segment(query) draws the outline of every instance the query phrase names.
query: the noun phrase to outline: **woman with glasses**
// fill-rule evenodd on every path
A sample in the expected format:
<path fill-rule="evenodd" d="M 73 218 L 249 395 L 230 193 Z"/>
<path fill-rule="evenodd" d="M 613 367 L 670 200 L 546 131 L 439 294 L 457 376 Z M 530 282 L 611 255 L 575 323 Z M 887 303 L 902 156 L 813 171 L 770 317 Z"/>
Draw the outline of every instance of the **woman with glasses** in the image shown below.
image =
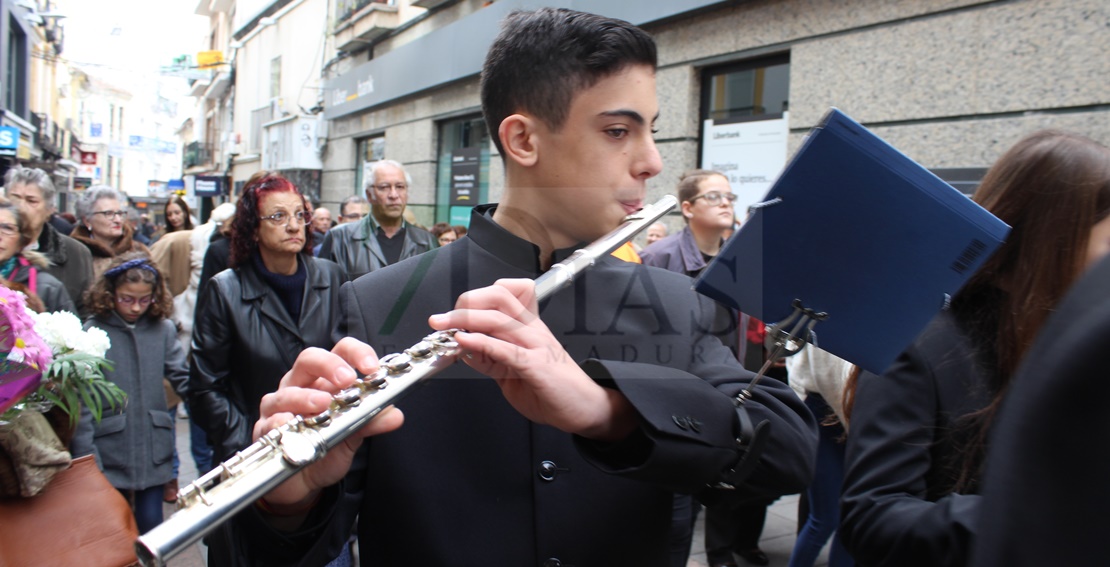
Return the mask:
<path fill-rule="evenodd" d="M 244 187 L 231 224 L 229 269 L 220 272 L 203 286 L 193 327 L 189 406 L 192 418 L 206 433 L 213 450 L 213 463 L 221 463 L 252 442 L 252 425 L 258 420 L 261 397 L 275 390 L 299 353 L 307 347 L 333 348 L 333 332 L 338 329 L 340 288 L 346 277 L 335 263 L 312 256 L 311 214 L 301 191 L 287 179 L 275 173 L 262 171 L 249 178 Z M 232 565 L 231 546 L 222 530 L 209 537 L 209 565 Z"/>
<path fill-rule="evenodd" d="M 70 236 L 87 246 L 93 257 L 93 280 L 97 279 L 116 256 L 129 252 L 140 252 L 149 255 L 150 251 L 147 247 L 133 238 L 134 234 L 129 222 L 126 198 L 119 192 L 109 186 L 100 185 L 91 187 L 82 193 L 75 206 L 76 213 L 79 223 Z"/>
<path fill-rule="evenodd" d="M 723 243 L 723 233 L 732 227 L 734 217 L 732 205 L 736 197 L 732 192 L 727 178 L 719 172 L 698 169 L 686 172 L 680 180 L 678 187 L 678 194 L 682 213 L 686 226 L 682 231 L 662 238 L 645 247 L 640 253 L 644 264 L 658 267 L 696 277 L 717 254 Z"/>
<path fill-rule="evenodd" d="M 332 348 L 332 334 L 339 320 L 339 289 L 345 277 L 335 263 L 311 257 L 311 230 L 306 230 L 311 220 L 301 191 L 287 179 L 275 173 L 261 172 L 246 182 L 232 221 L 230 268 L 216 275 L 205 286 L 198 304 L 192 339 L 193 364 L 190 379 L 190 408 L 197 423 L 206 430 L 214 451 L 214 462 L 221 462 L 252 442 L 252 426 L 258 418 L 260 400 L 265 393 L 273 392 L 301 350 L 309 347 Z"/>
<path fill-rule="evenodd" d="M 719 252 L 724 242 L 724 234 L 733 227 L 734 220 L 733 203 L 736 198 L 725 175 L 717 171 L 698 169 L 685 172 L 679 182 L 677 191 L 685 226 L 681 231 L 662 238 L 645 247 L 640 253 L 643 265 L 654 266 L 696 277 Z M 766 515 L 767 501 L 759 501 L 736 508 L 708 507 L 706 515 L 706 542 L 707 558 L 712 567 L 736 565 L 731 553 L 736 552 L 751 564 L 766 565 L 770 561 L 758 546 Z M 672 566 L 685 565 L 690 546 L 696 513 L 692 499 L 685 495 L 676 495 L 674 520 L 672 528 Z M 722 329 L 721 340 L 730 345 L 739 345 L 739 336 L 734 329 Z M 735 319 L 747 325 L 747 317 Z"/>
<path fill-rule="evenodd" d="M 20 208 L 4 197 L 0 197 L 0 284 L 22 292 L 28 297 L 28 306 L 39 312 L 46 311 L 51 312 L 63 310 L 76 314 L 75 306 L 62 283 L 44 270 L 50 264 L 46 257 L 34 251 L 23 251 L 30 241 L 27 216 L 21 214 Z"/>

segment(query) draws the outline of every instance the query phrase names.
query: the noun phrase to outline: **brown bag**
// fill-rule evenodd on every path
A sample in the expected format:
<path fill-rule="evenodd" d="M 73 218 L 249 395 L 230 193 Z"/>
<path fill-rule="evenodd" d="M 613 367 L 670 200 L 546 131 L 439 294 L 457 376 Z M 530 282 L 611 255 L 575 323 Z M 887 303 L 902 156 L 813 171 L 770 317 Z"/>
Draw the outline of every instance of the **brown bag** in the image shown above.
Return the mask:
<path fill-rule="evenodd" d="M 127 502 L 100 471 L 92 454 L 74 460 L 69 468 L 57 473 L 43 491 L 31 498 L 0 499 L 0 567 L 15 567 L 53 565 L 79 565 L 91 567 L 118 567 L 138 564 L 133 545 L 138 536 L 137 524 Z"/>

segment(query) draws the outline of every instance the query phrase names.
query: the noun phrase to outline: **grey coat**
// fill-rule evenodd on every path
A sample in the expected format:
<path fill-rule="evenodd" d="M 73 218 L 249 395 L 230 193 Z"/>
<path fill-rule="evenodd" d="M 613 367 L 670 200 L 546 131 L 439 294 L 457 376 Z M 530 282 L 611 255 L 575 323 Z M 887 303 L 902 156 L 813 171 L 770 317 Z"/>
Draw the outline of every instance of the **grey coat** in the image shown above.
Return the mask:
<path fill-rule="evenodd" d="M 328 231 L 322 242 L 318 257 L 334 261 L 345 273 L 348 281 L 352 281 L 365 274 L 388 265 L 386 259 L 376 236 L 378 225 L 372 215 L 367 215 L 361 221 L 340 225 Z M 399 261 L 428 251 L 436 247 L 435 240 L 429 231 L 404 222 L 405 233 L 403 246 Z"/>
<path fill-rule="evenodd" d="M 38 241 L 38 252 L 46 257 L 50 262 L 50 266 L 44 269 L 51 275 L 62 283 L 77 310 L 83 309 L 83 295 L 91 283 L 93 273 L 92 264 L 92 256 L 87 247 L 74 239 L 59 233 L 48 223 L 44 225 Z"/>
<path fill-rule="evenodd" d="M 93 453 L 107 478 L 115 488 L 127 490 L 140 490 L 164 484 L 173 478 L 172 460 L 174 448 L 174 418 L 168 413 L 162 381 L 163 376 L 169 380 L 182 398 L 186 397 L 188 370 L 184 351 L 176 336 L 176 329 L 172 321 L 143 316 L 132 329 L 114 312 L 107 316 L 95 316 L 86 321 L 84 328 L 99 327 L 108 334 L 111 344 L 106 356 L 114 366 L 105 376 L 126 392 L 128 397 L 125 407 L 114 410 L 106 409 L 102 421 L 94 425 L 87 408 L 82 410 L 82 421 L 72 443 L 73 455 Z"/>

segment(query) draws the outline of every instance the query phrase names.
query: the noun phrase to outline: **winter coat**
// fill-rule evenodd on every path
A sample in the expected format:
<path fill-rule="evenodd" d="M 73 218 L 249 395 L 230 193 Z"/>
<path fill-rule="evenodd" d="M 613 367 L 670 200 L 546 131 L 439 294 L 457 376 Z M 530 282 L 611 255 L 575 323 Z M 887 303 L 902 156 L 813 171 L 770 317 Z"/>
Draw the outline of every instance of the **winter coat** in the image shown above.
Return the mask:
<path fill-rule="evenodd" d="M 144 245 L 138 241 L 133 239 L 133 229 L 126 222 L 123 226 L 123 234 L 117 241 L 110 246 L 104 244 L 94 239 L 86 226 L 77 226 L 71 234 L 71 238 L 85 245 L 92 256 L 93 281 L 99 278 L 111 263 L 114 257 L 128 252 L 137 251 L 143 252 L 149 256 L 151 251 Z"/>
<path fill-rule="evenodd" d="M 73 455 L 93 453 L 107 478 L 114 487 L 125 490 L 140 490 L 164 484 L 173 478 L 174 426 L 173 417 L 168 413 L 162 377 L 169 380 L 179 395 L 186 396 L 188 369 L 184 352 L 176 338 L 176 330 L 172 321 L 143 315 L 132 328 L 113 311 L 105 316 L 95 315 L 85 323 L 84 328 L 98 327 L 107 333 L 112 345 L 105 355 L 114 367 L 104 374 L 127 394 L 127 404 L 113 410 L 106 407 L 101 421 L 94 425 L 87 408 L 83 409 L 82 421 L 72 443 Z"/>
<path fill-rule="evenodd" d="M 190 378 L 190 410 L 196 423 L 206 430 L 216 461 L 223 461 L 252 442 L 252 428 L 259 415 L 259 403 L 263 395 L 276 390 L 280 381 L 300 352 L 307 347 L 333 348 L 332 334 L 339 321 L 339 292 L 343 279 L 342 271 L 332 262 L 301 254 L 298 260 L 305 263 L 307 273 L 299 322 L 294 321 L 273 289 L 268 285 L 250 262 L 234 269 L 221 272 L 205 285 L 196 316 L 192 339 L 193 362 Z"/>
<path fill-rule="evenodd" d="M 36 251 L 46 257 L 50 264 L 44 270 L 63 284 L 77 311 L 83 309 L 83 294 L 92 283 L 93 271 L 92 256 L 88 248 L 73 238 L 61 234 L 49 224 L 45 224 L 37 242 L 38 247 Z"/>
<path fill-rule="evenodd" d="M 376 235 L 378 224 L 372 215 L 367 215 L 361 221 L 340 225 L 328 231 L 319 250 L 318 257 L 334 261 L 345 273 L 348 281 L 352 281 L 365 274 L 388 265 Z M 405 235 L 401 253 L 398 261 L 424 253 L 436 247 L 436 239 L 428 231 L 408 223 L 404 223 Z"/>

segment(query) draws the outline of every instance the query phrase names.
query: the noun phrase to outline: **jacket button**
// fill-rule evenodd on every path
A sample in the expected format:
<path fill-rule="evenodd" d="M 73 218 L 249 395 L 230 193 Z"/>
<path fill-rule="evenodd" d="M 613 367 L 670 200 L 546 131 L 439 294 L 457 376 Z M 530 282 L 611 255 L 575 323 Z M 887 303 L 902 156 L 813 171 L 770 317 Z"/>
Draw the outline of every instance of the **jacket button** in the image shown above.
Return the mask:
<path fill-rule="evenodd" d="M 694 432 L 699 433 L 701 432 L 702 423 L 696 419 L 692 418 L 687 418 L 689 426 Z"/>
<path fill-rule="evenodd" d="M 541 464 L 538 471 L 539 478 L 549 482 L 555 480 L 558 473 L 557 465 L 553 462 L 544 460 Z"/>
<path fill-rule="evenodd" d="M 542 567 L 561 567 L 562 565 L 561 561 L 556 558 L 548 558 L 542 563 Z"/>

